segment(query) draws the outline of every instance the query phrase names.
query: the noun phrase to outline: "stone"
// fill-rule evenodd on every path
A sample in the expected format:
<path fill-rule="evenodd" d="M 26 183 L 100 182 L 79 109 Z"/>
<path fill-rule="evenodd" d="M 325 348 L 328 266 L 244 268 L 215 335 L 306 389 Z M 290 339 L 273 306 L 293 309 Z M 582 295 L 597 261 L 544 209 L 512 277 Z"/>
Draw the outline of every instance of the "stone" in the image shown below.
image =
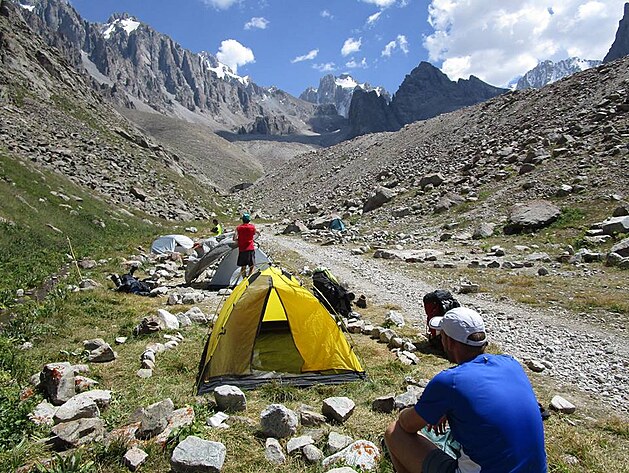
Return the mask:
<path fill-rule="evenodd" d="M 601 227 L 604 234 L 609 235 L 620 234 L 625 233 L 629 233 L 629 216 L 621 216 L 619 217 L 613 217 L 608 219 L 601 223 Z"/>
<path fill-rule="evenodd" d="M 301 405 L 297 411 L 300 417 L 300 421 L 302 426 L 315 426 L 320 425 L 326 422 L 326 417 L 318 412 L 315 411 L 312 407 L 305 405 Z"/>
<path fill-rule="evenodd" d="M 115 339 L 115 343 L 118 344 L 123 344 L 127 342 L 128 337 L 116 337 Z"/>
<path fill-rule="evenodd" d="M 478 293 L 480 290 L 480 285 L 478 284 L 473 283 L 469 282 L 462 282 L 459 288 L 459 293 L 462 294 L 467 294 Z"/>
<path fill-rule="evenodd" d="M 162 329 L 173 330 L 178 330 L 180 326 L 179 322 L 176 316 L 164 309 L 158 309 L 157 313 L 157 317 L 159 321 L 160 326 Z"/>
<path fill-rule="evenodd" d="M 170 462 L 173 473 L 218 473 L 222 469 L 226 454 L 226 448 L 222 443 L 204 440 L 195 436 L 189 436 L 177 445 L 173 451 Z"/>
<path fill-rule="evenodd" d="M 266 437 L 283 438 L 292 436 L 296 433 L 298 424 L 298 415 L 293 411 L 280 404 L 271 404 L 262 411 L 260 417 L 261 430 Z"/>
<path fill-rule="evenodd" d="M 277 465 L 282 464 L 286 461 L 286 457 L 280 444 L 278 440 L 274 438 L 270 437 L 266 439 L 265 446 L 265 457 L 269 462 Z"/>
<path fill-rule="evenodd" d="M 136 434 L 137 438 L 142 439 L 147 439 L 156 436 L 165 430 L 168 425 L 168 421 L 174 410 L 174 405 L 171 399 L 168 398 L 164 400 L 153 404 L 147 407 L 142 409 L 139 416 L 140 426 Z"/>
<path fill-rule="evenodd" d="M 214 388 L 214 396 L 219 410 L 231 412 L 245 411 L 247 406 L 245 394 L 238 387 L 229 385 L 224 385 Z"/>
<path fill-rule="evenodd" d="M 61 363 L 52 363 L 45 365 L 40 375 L 40 385 L 45 394 L 52 404 L 58 406 L 72 398 L 76 394 L 75 383 L 75 375 L 71 365 L 66 361 Z"/>
<path fill-rule="evenodd" d="M 133 447 L 124 454 L 123 460 L 123 464 L 131 471 L 135 471 L 142 465 L 143 465 L 148 457 L 148 454 L 143 450 L 137 447 Z"/>
<path fill-rule="evenodd" d="M 629 257 L 629 238 L 626 238 L 612 246 L 611 250 L 610 248 L 610 253 L 614 253 L 618 254 L 623 257 Z"/>
<path fill-rule="evenodd" d="M 168 418 L 168 422 L 166 427 L 160 434 L 155 437 L 155 442 L 163 447 L 165 446 L 172 432 L 177 429 L 191 425 L 195 419 L 194 409 L 189 406 L 185 406 L 172 412 L 172 413 Z"/>
<path fill-rule="evenodd" d="M 300 220 L 297 220 L 287 225 L 283 231 L 282 234 L 287 235 L 285 234 L 303 233 L 307 233 L 309 230 L 307 226 Z"/>
<path fill-rule="evenodd" d="M 484 222 L 478 225 L 474 230 L 472 237 L 474 239 L 479 239 L 488 238 L 492 236 L 494 232 L 496 225 L 492 223 Z"/>
<path fill-rule="evenodd" d="M 419 182 L 419 187 L 423 189 L 429 185 L 436 187 L 440 186 L 445 180 L 440 173 L 434 173 L 423 176 Z"/>
<path fill-rule="evenodd" d="M 534 372 L 540 372 L 545 371 L 546 367 L 541 361 L 537 360 L 529 360 L 525 363 L 529 369 Z"/>
<path fill-rule="evenodd" d="M 538 270 L 538 275 L 541 276 L 545 276 L 549 274 L 549 273 L 548 269 L 544 267 L 540 267 Z"/>
<path fill-rule="evenodd" d="M 46 401 L 43 401 L 39 403 L 29 415 L 30 420 L 37 425 L 53 425 L 53 419 L 56 412 L 58 408 Z"/>
<path fill-rule="evenodd" d="M 364 440 L 358 440 L 342 450 L 322 460 L 322 466 L 326 467 L 334 464 L 340 462 L 352 467 L 357 467 L 362 470 L 372 470 L 376 469 L 381 456 L 380 452 L 377 446 L 371 442 Z"/>
<path fill-rule="evenodd" d="M 441 197 L 433 209 L 434 213 L 441 213 L 445 212 L 451 208 L 464 202 L 466 200 L 460 195 L 452 192 L 448 192 Z"/>
<path fill-rule="evenodd" d="M 385 325 L 394 325 L 398 327 L 402 327 L 405 326 L 405 321 L 403 315 L 397 311 L 391 310 L 385 315 L 385 319 L 384 321 Z"/>
<path fill-rule="evenodd" d="M 526 203 L 519 203 L 512 207 L 509 218 L 509 222 L 503 229 L 504 233 L 508 235 L 523 232 L 531 232 L 547 226 L 557 220 L 561 214 L 561 210 L 553 204 L 544 200 L 536 200 Z"/>
<path fill-rule="evenodd" d="M 392 395 L 383 396 L 376 398 L 372 403 L 372 410 L 379 412 L 389 413 L 393 412 L 395 405 L 395 396 L 391 394 Z"/>
<path fill-rule="evenodd" d="M 302 449 L 302 454 L 306 461 L 310 463 L 317 463 L 321 461 L 324 457 L 323 452 L 317 447 L 313 444 L 307 444 Z"/>
<path fill-rule="evenodd" d="M 211 317 L 204 314 L 202 310 L 196 306 L 189 309 L 184 315 L 188 317 L 192 323 L 202 324 L 203 325 L 207 324 L 211 321 Z"/>
<path fill-rule="evenodd" d="M 550 404 L 550 408 L 559 412 L 570 414 L 574 413 L 576 410 L 576 406 L 571 403 L 561 396 L 555 395 L 552 399 Z"/>
<path fill-rule="evenodd" d="M 334 468 L 327 471 L 326 473 L 358 473 L 353 468 L 347 467 L 341 467 L 339 468 Z"/>
<path fill-rule="evenodd" d="M 59 407 L 56 412 L 53 419 L 55 424 L 73 421 L 83 418 L 95 418 L 100 416 L 100 411 L 94 400 L 82 393 L 75 396 Z"/>
<path fill-rule="evenodd" d="M 323 400 L 322 408 L 322 412 L 327 418 L 335 421 L 341 423 L 345 422 L 352 414 L 355 408 L 355 403 L 350 398 L 344 397 L 330 397 Z"/>
<path fill-rule="evenodd" d="M 226 428 L 229 426 L 224 423 L 229 417 L 229 415 L 223 412 L 219 411 L 211 417 L 207 419 L 206 424 L 211 427 L 216 428 Z"/>
<path fill-rule="evenodd" d="M 286 450 L 289 455 L 297 451 L 299 452 L 306 445 L 313 444 L 314 442 L 310 436 L 305 435 L 303 436 L 296 437 L 289 439 L 286 445 Z"/>
<path fill-rule="evenodd" d="M 136 371 L 136 376 L 137 376 L 142 379 L 147 379 L 152 377 L 153 371 L 152 369 L 148 368 L 142 368 Z"/>
<path fill-rule="evenodd" d="M 340 434 L 332 430 L 329 434 L 328 439 L 326 445 L 326 450 L 329 454 L 333 454 L 338 452 L 342 450 L 354 442 L 354 439 L 348 436 Z"/>
<path fill-rule="evenodd" d="M 117 358 L 117 354 L 113 350 L 111 346 L 107 342 L 105 344 L 91 351 L 88 357 L 88 361 L 97 363 L 101 363 L 113 361 Z"/>
<path fill-rule="evenodd" d="M 105 425 L 103 420 L 99 418 L 84 418 L 73 421 L 59 424 L 53 427 L 51 431 L 52 437 L 48 440 L 56 450 L 65 450 L 78 447 L 94 441 L 99 441 L 103 439 L 105 432 Z"/>
<path fill-rule="evenodd" d="M 380 207 L 394 198 L 396 194 L 393 190 L 383 187 L 378 187 L 374 192 L 372 196 L 364 203 L 363 208 L 363 213 L 367 213 Z"/>

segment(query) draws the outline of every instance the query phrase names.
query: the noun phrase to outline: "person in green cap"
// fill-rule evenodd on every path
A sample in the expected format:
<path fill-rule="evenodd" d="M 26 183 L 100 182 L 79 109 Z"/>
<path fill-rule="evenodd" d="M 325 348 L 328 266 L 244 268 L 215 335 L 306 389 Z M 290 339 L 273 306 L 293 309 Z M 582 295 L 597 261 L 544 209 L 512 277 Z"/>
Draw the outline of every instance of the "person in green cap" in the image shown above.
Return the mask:
<path fill-rule="evenodd" d="M 237 266 L 241 268 L 240 274 L 243 279 L 250 276 L 253 272 L 255 265 L 255 253 L 254 238 L 259 233 L 255 226 L 251 222 L 251 218 L 248 213 L 244 213 L 241 218 L 243 223 L 236 227 L 233 239 L 238 243 L 239 255 L 238 254 Z"/>

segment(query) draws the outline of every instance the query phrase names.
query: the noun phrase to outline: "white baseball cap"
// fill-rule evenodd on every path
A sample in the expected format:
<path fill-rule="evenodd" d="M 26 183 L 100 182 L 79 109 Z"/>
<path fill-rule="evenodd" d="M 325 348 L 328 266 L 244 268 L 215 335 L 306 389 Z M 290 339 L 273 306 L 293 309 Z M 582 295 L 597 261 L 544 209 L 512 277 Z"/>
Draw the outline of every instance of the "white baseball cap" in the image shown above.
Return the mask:
<path fill-rule="evenodd" d="M 487 342 L 487 338 L 484 323 L 480 315 L 475 311 L 465 307 L 458 307 L 450 310 L 441 317 L 433 317 L 429 322 L 430 328 L 443 331 L 449 337 L 461 343 L 472 346 L 484 346 Z M 486 336 L 480 341 L 471 340 L 467 338 L 472 334 L 481 332 Z"/>

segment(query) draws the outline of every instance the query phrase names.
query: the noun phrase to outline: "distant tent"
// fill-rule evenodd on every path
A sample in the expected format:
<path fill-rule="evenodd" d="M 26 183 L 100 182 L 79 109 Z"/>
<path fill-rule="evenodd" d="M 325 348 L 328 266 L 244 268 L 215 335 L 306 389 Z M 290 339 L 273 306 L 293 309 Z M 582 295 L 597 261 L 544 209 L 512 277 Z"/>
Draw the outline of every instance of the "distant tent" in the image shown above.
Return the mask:
<path fill-rule="evenodd" d="M 228 384 L 250 389 L 274 380 L 282 383 L 304 386 L 319 384 L 334 384 L 365 379 L 364 370 L 340 328 L 319 301 L 291 275 L 271 266 L 253 275 L 239 284 L 224 304 L 206 343 L 200 364 L 197 385 L 199 394 L 211 392 L 217 385 Z"/>
<path fill-rule="evenodd" d="M 186 284 L 190 284 L 196 279 L 211 265 L 237 246 L 237 243 L 232 240 L 233 231 L 220 239 L 213 237 L 208 239 L 203 242 L 203 246 L 205 253 L 199 258 L 190 258 L 187 264 L 185 274 L 185 280 Z"/>
<path fill-rule="evenodd" d="M 215 290 L 235 286 L 238 281 L 240 273 L 240 267 L 237 266 L 238 255 L 239 253 L 238 248 L 234 248 L 227 252 L 219 264 L 209 284 L 209 289 L 213 289 Z M 268 257 L 259 247 L 255 249 L 255 264 L 257 269 L 265 268 L 269 262 Z"/>
<path fill-rule="evenodd" d="M 191 250 L 194 244 L 193 240 L 186 236 L 182 235 L 165 235 L 154 240 L 151 246 L 151 253 L 158 254 L 172 253 L 174 252 L 186 254 Z"/>
<path fill-rule="evenodd" d="M 329 229 L 333 230 L 344 231 L 346 227 L 344 223 L 340 217 L 336 216 L 331 221 L 329 225 Z"/>

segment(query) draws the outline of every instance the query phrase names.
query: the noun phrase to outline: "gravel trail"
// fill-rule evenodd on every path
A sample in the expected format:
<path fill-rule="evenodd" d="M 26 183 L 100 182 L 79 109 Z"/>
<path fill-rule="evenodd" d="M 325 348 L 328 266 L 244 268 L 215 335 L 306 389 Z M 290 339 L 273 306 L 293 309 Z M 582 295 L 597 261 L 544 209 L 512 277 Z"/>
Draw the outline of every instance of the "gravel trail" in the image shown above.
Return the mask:
<path fill-rule="evenodd" d="M 456 294 L 457 299 L 464 305 L 475 308 L 483 315 L 492 341 L 500 346 L 503 351 L 523 361 L 536 359 L 547 367 L 540 375 L 551 380 L 554 388 L 578 394 L 582 402 L 600 403 L 623 417 L 629 413 L 629 334 L 609 332 L 580 323 L 570 316 L 569 312 L 558 309 L 540 309 L 491 299 L 487 294 L 466 295 Z M 278 250 L 292 250 L 300 254 L 312 267 L 326 266 L 356 294 L 365 294 L 371 303 L 382 304 L 392 304 L 399 306 L 407 321 L 417 326 L 419 332 L 423 333 L 425 323 L 422 298 L 425 293 L 435 290 L 434 285 L 406 275 L 395 265 L 387 261 L 351 254 L 348 248 L 337 246 L 321 246 L 306 242 L 298 238 L 276 235 L 269 229 L 262 233 L 261 244 L 272 254 Z"/>

